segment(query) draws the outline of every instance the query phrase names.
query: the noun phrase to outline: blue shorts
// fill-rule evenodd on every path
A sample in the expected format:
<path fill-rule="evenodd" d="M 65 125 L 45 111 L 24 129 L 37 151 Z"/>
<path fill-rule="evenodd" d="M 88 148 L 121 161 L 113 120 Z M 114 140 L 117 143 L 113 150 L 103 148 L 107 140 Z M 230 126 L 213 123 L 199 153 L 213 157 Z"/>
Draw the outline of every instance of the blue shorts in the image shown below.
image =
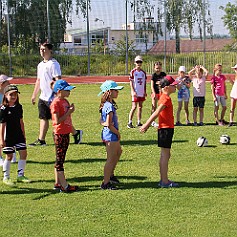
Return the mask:
<path fill-rule="evenodd" d="M 102 137 L 103 142 L 114 141 L 118 141 L 118 136 L 112 132 L 111 131 L 108 127 L 104 127 L 102 131 L 101 137 Z"/>

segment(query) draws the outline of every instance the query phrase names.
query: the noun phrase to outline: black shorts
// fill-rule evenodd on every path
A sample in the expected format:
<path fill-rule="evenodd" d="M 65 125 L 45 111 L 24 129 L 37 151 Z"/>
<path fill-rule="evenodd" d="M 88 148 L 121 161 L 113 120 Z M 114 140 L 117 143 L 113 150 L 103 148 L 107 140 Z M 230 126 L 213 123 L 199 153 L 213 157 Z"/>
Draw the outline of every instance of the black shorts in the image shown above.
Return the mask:
<path fill-rule="evenodd" d="M 174 128 L 160 128 L 162 129 L 158 129 L 158 147 L 169 148 L 171 148 L 173 135 L 174 133 Z"/>
<path fill-rule="evenodd" d="M 205 97 L 194 97 L 193 100 L 193 107 L 195 107 L 204 108 L 205 102 Z"/>
<path fill-rule="evenodd" d="M 50 105 L 48 101 L 46 101 L 39 99 L 38 103 L 39 119 L 44 119 L 48 120 L 51 119 Z"/>

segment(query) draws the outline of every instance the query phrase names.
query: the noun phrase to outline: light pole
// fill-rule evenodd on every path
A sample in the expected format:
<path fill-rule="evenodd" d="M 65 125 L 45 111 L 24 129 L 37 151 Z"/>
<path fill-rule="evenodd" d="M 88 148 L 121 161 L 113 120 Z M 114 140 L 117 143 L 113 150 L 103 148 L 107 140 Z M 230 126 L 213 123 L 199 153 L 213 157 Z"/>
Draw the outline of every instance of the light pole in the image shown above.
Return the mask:
<path fill-rule="evenodd" d="M 49 5 L 49 0 L 47 0 L 47 8 L 46 6 L 47 10 L 47 20 L 48 34 L 48 43 L 52 42 L 51 41 L 51 37 L 50 24 L 50 20 Z"/>
<path fill-rule="evenodd" d="M 88 52 L 88 77 L 90 74 L 90 41 L 89 32 L 90 34 L 89 29 L 90 31 L 89 26 L 89 4 L 88 0 L 86 2 L 86 8 L 87 24 L 87 44 L 88 48 L 87 46 Z"/>
<path fill-rule="evenodd" d="M 104 52 L 104 56 L 106 52 L 106 45 L 105 38 L 104 25 L 104 21 L 98 18 L 95 18 L 95 22 L 100 21 L 103 23 L 103 42 Z"/>
<path fill-rule="evenodd" d="M 10 22 L 9 13 L 10 15 L 9 6 L 9 0 L 7 0 L 6 5 L 7 3 L 7 15 L 6 13 L 7 21 L 7 27 L 8 43 L 8 48 L 9 64 L 9 76 L 12 76 L 12 65 L 11 50 L 11 44 L 10 29 Z"/>
<path fill-rule="evenodd" d="M 166 37 L 167 32 L 166 25 L 167 24 L 166 21 L 166 13 L 167 15 L 166 8 L 166 0 L 164 2 L 164 69 L 166 73 L 166 45 L 167 47 L 166 40 L 167 40 Z"/>
<path fill-rule="evenodd" d="M 206 19 L 205 12 L 205 0 L 203 0 L 203 64 L 205 68 L 206 56 L 206 24 L 205 17 Z"/>
<path fill-rule="evenodd" d="M 127 76 L 128 72 L 128 18 L 127 20 L 128 16 L 128 8 L 127 10 L 128 4 L 128 0 L 126 0 L 125 9 L 126 15 L 125 13 L 126 17 L 126 21 L 125 22 L 126 26 L 125 27 L 126 35 L 125 39 L 126 37 L 126 71 L 125 71 Z"/>

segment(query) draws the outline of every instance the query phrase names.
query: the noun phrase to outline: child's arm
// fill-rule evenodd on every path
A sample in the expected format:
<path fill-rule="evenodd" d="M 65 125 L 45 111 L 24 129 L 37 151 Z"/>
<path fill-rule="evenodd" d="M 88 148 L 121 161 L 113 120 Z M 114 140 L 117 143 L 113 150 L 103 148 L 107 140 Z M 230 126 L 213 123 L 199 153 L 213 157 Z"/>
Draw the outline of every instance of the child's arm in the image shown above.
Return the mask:
<path fill-rule="evenodd" d="M 216 101 L 215 90 L 214 84 L 215 83 L 211 84 L 211 89 L 214 103 Z"/>
<path fill-rule="evenodd" d="M 115 128 L 114 125 L 112 118 L 113 120 L 113 113 L 112 111 L 107 115 L 106 122 L 104 123 L 108 124 L 108 129 L 109 127 L 110 131 L 117 135 L 120 141 L 120 134 L 118 130 L 118 129 Z"/>
<path fill-rule="evenodd" d="M 141 126 L 140 131 L 140 132 L 145 133 L 148 129 L 153 121 L 158 117 L 160 113 L 166 106 L 162 104 L 160 104 L 156 110 L 149 118 L 146 122 L 146 123 Z"/>
<path fill-rule="evenodd" d="M 193 73 L 197 70 L 196 69 L 194 66 L 188 73 L 189 78 L 191 79 L 193 77 Z"/>
<path fill-rule="evenodd" d="M 5 133 L 6 123 L 0 123 L 0 147 L 5 147 L 6 144 L 5 143 L 4 139 Z"/>
<path fill-rule="evenodd" d="M 200 68 L 202 68 L 204 73 L 202 74 L 206 77 L 207 77 L 209 72 L 208 71 L 206 68 L 201 65 L 200 64 Z"/>
<path fill-rule="evenodd" d="M 36 80 L 34 89 L 31 99 L 32 104 L 34 105 L 36 100 L 36 97 L 39 92 L 40 88 L 40 80 L 38 77 L 37 80 Z"/>
<path fill-rule="evenodd" d="M 63 116 L 59 117 L 59 113 L 55 113 L 53 114 L 55 121 L 57 125 L 66 120 L 66 118 L 72 114 L 74 112 L 75 108 L 73 103 L 72 103 L 69 108 L 68 110 Z"/>
<path fill-rule="evenodd" d="M 155 99 L 156 95 L 154 88 L 154 82 L 155 81 L 151 80 L 151 91 L 152 95 L 151 95 L 153 99 L 154 97 Z"/>
<path fill-rule="evenodd" d="M 137 95 L 134 88 L 134 84 L 133 80 L 130 80 L 131 94 L 132 96 L 136 96 Z"/>
<path fill-rule="evenodd" d="M 23 119 L 20 119 L 20 121 L 21 129 L 25 138 L 26 138 L 25 135 L 25 131 Z"/>

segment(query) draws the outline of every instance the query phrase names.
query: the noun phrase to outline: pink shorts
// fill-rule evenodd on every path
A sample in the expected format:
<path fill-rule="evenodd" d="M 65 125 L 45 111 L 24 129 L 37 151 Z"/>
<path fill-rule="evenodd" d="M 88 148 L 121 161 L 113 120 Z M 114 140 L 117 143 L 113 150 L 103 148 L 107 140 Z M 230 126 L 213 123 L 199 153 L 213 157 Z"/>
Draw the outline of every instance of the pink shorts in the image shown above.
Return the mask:
<path fill-rule="evenodd" d="M 132 102 L 140 102 L 145 101 L 145 97 L 132 97 Z"/>

